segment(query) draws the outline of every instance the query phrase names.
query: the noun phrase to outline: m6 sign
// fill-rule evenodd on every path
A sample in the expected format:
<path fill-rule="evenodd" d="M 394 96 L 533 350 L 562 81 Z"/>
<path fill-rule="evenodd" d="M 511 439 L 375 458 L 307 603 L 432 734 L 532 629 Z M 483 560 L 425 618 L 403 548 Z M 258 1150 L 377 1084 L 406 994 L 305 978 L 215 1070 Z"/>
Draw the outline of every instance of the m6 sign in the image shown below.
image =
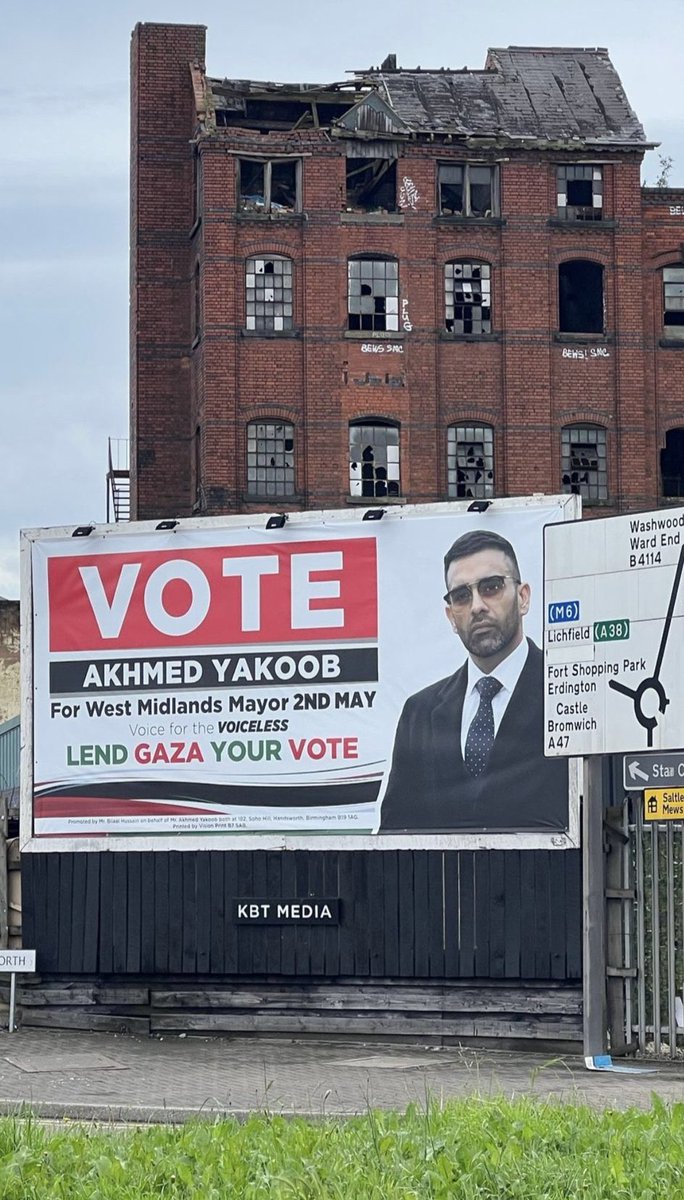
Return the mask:
<path fill-rule="evenodd" d="M 575 756 L 677 748 L 681 745 L 684 720 L 684 509 L 679 508 L 545 527 L 544 577 L 545 595 L 545 755 Z"/>

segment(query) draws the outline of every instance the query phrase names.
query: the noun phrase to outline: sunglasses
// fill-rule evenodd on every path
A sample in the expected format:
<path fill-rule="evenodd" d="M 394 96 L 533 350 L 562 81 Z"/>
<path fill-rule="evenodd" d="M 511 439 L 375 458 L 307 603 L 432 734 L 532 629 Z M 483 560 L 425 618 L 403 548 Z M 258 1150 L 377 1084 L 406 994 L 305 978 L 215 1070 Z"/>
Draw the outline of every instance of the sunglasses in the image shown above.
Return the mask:
<path fill-rule="evenodd" d="M 496 598 L 504 591 L 507 580 L 512 580 L 515 584 L 519 584 L 520 580 L 512 576 L 504 575 L 492 575 L 481 579 L 473 584 L 462 584 L 448 592 L 444 597 L 444 601 L 453 608 L 463 608 L 471 604 L 473 596 L 474 588 L 480 597 L 485 600 Z"/>

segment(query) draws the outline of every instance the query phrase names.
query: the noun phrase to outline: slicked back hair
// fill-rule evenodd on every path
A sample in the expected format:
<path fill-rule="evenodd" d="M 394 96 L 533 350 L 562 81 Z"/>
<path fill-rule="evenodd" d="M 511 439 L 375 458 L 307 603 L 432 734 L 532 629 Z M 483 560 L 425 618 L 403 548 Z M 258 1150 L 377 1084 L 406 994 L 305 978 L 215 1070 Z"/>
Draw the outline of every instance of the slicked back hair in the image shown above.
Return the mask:
<path fill-rule="evenodd" d="M 515 552 L 510 542 L 502 536 L 491 530 L 480 529 L 467 532 L 454 542 L 444 557 L 444 567 L 445 581 L 448 588 L 447 576 L 451 564 L 456 561 L 475 554 L 481 551 L 490 549 L 499 551 L 505 555 L 511 565 L 512 573 L 517 580 L 521 579 L 519 566 Z"/>

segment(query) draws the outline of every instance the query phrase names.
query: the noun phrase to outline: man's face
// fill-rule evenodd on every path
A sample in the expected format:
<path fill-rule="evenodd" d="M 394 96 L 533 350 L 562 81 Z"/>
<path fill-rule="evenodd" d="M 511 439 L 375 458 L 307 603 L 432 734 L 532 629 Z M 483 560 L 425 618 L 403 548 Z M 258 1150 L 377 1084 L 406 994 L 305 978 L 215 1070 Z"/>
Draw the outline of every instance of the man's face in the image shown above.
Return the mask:
<path fill-rule="evenodd" d="M 501 550 L 486 549 L 451 563 L 447 575 L 447 591 L 451 592 L 464 584 L 470 585 L 473 597 L 463 605 L 448 604 L 446 610 L 448 620 L 479 668 L 488 674 L 513 651 L 523 638 L 522 619 L 529 609 L 530 589 L 528 584 L 516 584 L 511 577 L 515 574 L 512 564 Z M 486 597 L 480 595 L 475 585 L 480 581 L 493 576 L 505 576 L 505 585 L 497 595 Z"/>

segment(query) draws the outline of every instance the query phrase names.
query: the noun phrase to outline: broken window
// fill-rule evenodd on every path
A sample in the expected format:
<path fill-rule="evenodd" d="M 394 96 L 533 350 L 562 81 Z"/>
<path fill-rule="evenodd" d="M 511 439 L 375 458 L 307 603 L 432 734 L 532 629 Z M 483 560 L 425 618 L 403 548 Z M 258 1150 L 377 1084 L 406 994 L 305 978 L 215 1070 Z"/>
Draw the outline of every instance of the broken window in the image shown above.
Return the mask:
<path fill-rule="evenodd" d="M 497 215 L 498 207 L 496 193 L 496 167 L 476 164 L 442 164 L 438 166 L 439 214 L 448 216 L 489 217 Z"/>
<path fill-rule="evenodd" d="M 493 427 L 485 425 L 459 426 L 449 426 L 447 433 L 447 484 L 448 496 L 455 499 L 470 498 L 491 498 L 494 494 L 493 435 Z"/>
<path fill-rule="evenodd" d="M 292 261 L 284 257 L 274 255 L 266 257 L 253 257 L 248 259 L 246 265 L 246 329 L 260 332 L 281 332 L 293 329 Z"/>
<path fill-rule="evenodd" d="M 293 496 L 295 492 L 294 457 L 294 426 L 288 423 L 279 423 L 251 422 L 247 428 L 247 494 L 266 497 L 284 497 Z"/>
<path fill-rule="evenodd" d="M 348 329 L 375 332 L 389 331 L 396 333 L 399 329 L 398 262 L 388 259 L 351 259 L 348 263 Z"/>
<path fill-rule="evenodd" d="M 367 424 L 352 423 L 349 427 L 350 443 L 350 496 L 373 498 L 400 496 L 399 427 L 390 423 L 379 421 Z"/>
<path fill-rule="evenodd" d="M 561 454 L 562 486 L 563 492 L 581 495 L 586 500 L 608 499 L 607 470 L 606 432 L 601 426 L 565 426 L 561 432 Z"/>
<path fill-rule="evenodd" d="M 346 158 L 346 202 L 347 210 L 364 212 L 396 212 L 396 160 L 384 158 Z"/>
<path fill-rule="evenodd" d="M 557 212 L 559 218 L 572 221 L 594 221 L 601 220 L 603 216 L 603 174 L 601 166 L 587 165 L 565 165 L 557 167 Z"/>
<path fill-rule="evenodd" d="M 559 267 L 559 332 L 567 333 L 601 334 L 604 330 L 603 268 L 600 264 L 586 260 L 577 259 L 561 263 Z"/>
<path fill-rule="evenodd" d="M 239 175 L 239 209 L 244 212 L 257 214 L 262 213 L 269 213 L 273 215 L 285 215 L 300 211 L 301 207 L 301 165 L 299 160 L 291 159 L 258 160 L 253 159 L 238 159 Z"/>
<path fill-rule="evenodd" d="M 482 334 L 491 332 L 491 269 L 489 264 L 464 260 L 445 264 L 444 272 L 445 292 L 445 319 L 446 329 L 455 334 Z"/>
<path fill-rule="evenodd" d="M 663 277 L 663 323 L 666 336 L 673 338 L 684 338 L 684 267 L 680 266 L 664 268 L 662 273 Z"/>
<path fill-rule="evenodd" d="M 684 497 L 684 428 L 674 428 L 667 431 L 665 447 L 660 451 L 661 495 L 665 498 L 679 498 Z"/>

